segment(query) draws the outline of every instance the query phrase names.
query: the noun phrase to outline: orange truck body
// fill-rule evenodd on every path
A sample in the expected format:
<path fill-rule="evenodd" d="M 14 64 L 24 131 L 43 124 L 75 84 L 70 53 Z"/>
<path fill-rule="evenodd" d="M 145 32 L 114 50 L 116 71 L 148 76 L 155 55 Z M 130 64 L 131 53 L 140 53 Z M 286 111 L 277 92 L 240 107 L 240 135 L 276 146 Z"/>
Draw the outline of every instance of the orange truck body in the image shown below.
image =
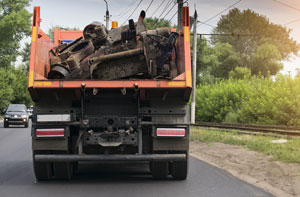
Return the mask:
<path fill-rule="evenodd" d="M 54 32 L 54 42 L 52 42 L 48 36 L 43 31 L 40 27 L 41 18 L 40 17 L 40 7 L 34 7 L 32 30 L 31 52 L 30 61 L 28 87 L 30 93 L 33 99 L 36 97 L 35 92 L 36 89 L 40 89 L 72 88 L 76 89 L 81 88 L 81 84 L 85 84 L 86 88 L 140 88 L 138 89 L 159 88 L 173 89 L 175 88 L 186 89 L 186 97 L 189 97 L 192 87 L 191 68 L 190 45 L 190 36 L 188 12 L 188 6 L 183 9 L 184 16 L 183 19 L 183 30 L 179 31 L 179 35 L 176 45 L 178 56 L 178 67 L 180 75 L 178 75 L 174 80 L 153 80 L 149 79 L 137 80 L 115 80 L 111 81 L 95 80 L 51 80 L 47 79 L 47 75 L 50 70 L 49 57 L 49 50 L 58 45 L 59 41 L 64 40 L 74 40 L 82 36 L 82 31 L 64 31 L 56 29 Z"/>

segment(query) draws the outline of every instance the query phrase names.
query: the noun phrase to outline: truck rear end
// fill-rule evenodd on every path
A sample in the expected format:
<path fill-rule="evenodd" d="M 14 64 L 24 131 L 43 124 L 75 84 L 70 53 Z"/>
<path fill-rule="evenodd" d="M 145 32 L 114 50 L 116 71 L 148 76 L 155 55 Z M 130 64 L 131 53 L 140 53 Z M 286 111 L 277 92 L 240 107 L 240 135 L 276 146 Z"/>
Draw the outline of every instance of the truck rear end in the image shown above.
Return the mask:
<path fill-rule="evenodd" d="M 126 161 L 130 162 L 145 161 L 149 162 L 152 175 L 154 179 L 164 179 L 170 174 L 175 179 L 186 179 L 188 167 L 189 129 L 189 112 L 187 103 L 189 99 L 191 90 L 191 69 L 189 23 L 188 7 L 183 7 L 183 29 L 178 32 L 178 36 L 175 46 L 176 50 L 177 76 L 171 79 L 133 79 L 127 78 L 112 80 L 86 79 L 49 79 L 51 49 L 64 41 L 74 40 L 83 35 L 82 31 L 55 31 L 53 43 L 40 28 L 40 7 L 34 7 L 28 89 L 35 104 L 32 119 L 32 140 L 33 160 L 35 175 L 38 180 L 61 179 L 70 179 L 75 171 L 79 162 L 104 162 Z"/>

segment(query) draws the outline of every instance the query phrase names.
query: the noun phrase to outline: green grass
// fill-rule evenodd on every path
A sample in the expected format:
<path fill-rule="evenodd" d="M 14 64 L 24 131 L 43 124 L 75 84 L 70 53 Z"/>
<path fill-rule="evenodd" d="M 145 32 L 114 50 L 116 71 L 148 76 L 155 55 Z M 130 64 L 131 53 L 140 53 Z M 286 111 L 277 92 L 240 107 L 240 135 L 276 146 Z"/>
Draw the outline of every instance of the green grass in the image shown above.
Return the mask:
<path fill-rule="evenodd" d="M 192 127 L 191 130 L 191 139 L 197 141 L 210 143 L 213 142 L 220 142 L 226 144 L 237 145 L 245 147 L 251 150 L 263 153 L 272 156 L 272 160 L 278 160 L 290 163 L 300 163 L 300 138 L 292 138 L 288 139 L 283 136 L 281 138 L 287 139 L 289 142 L 282 144 L 277 144 L 270 142 L 273 140 L 279 139 L 278 137 L 266 136 L 259 136 L 239 134 L 235 131 L 230 131 L 208 130 Z"/>

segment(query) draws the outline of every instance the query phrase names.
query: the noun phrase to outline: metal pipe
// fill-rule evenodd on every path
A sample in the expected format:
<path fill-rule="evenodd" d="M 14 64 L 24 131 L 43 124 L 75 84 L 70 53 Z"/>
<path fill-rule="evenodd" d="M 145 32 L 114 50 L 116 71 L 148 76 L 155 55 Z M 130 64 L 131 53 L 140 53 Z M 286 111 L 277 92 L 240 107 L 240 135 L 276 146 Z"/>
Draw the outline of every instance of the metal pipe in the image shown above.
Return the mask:
<path fill-rule="evenodd" d="M 97 63 L 98 64 L 102 62 L 118 59 L 125 58 L 125 57 L 129 57 L 137 55 L 143 54 L 143 48 L 136 48 L 138 49 L 127 50 L 129 51 L 124 51 L 116 53 L 105 55 L 98 57 L 93 58 L 89 60 L 89 64 Z"/>
<path fill-rule="evenodd" d="M 55 155 L 35 155 L 34 157 L 35 161 L 40 162 L 71 162 L 88 161 L 92 162 L 109 161 L 184 161 L 188 158 L 186 158 L 186 154 L 146 154 L 142 155 L 138 154 L 133 155 L 133 154 L 122 155 L 118 154 L 106 155 L 57 155 L 53 154 Z"/>

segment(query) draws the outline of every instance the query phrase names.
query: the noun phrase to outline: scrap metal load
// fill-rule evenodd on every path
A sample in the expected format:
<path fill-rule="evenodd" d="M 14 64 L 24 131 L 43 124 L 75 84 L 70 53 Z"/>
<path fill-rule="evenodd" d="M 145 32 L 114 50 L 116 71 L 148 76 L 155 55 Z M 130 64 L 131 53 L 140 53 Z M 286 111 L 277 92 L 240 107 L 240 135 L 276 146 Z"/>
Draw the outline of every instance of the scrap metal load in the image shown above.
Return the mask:
<path fill-rule="evenodd" d="M 170 32 L 169 28 L 165 27 L 152 30 L 147 30 L 142 20 L 134 24 L 133 20 L 129 20 L 129 25 L 122 26 L 108 31 L 101 23 L 95 22 L 85 27 L 83 32 L 83 36 L 68 44 L 62 44 L 50 50 L 50 65 L 51 69 L 48 75 L 48 79 L 62 79 L 66 80 L 87 79 L 107 80 L 128 79 L 174 79 L 177 75 L 177 68 L 175 43 L 178 36 L 177 32 Z"/>

